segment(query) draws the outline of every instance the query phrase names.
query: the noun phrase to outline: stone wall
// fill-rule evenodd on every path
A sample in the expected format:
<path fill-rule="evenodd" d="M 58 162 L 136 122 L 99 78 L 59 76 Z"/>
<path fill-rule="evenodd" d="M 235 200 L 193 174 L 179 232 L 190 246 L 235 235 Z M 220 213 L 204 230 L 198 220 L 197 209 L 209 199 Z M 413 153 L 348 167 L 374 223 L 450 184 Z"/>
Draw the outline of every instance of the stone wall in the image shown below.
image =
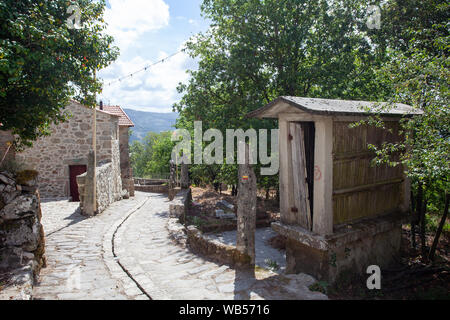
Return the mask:
<path fill-rule="evenodd" d="M 167 194 L 169 191 L 168 185 L 134 185 L 134 190 L 142 192 L 151 193 L 162 193 Z"/>
<path fill-rule="evenodd" d="M 210 238 L 194 226 L 187 226 L 187 245 L 192 252 L 205 256 L 209 259 L 218 263 L 225 264 L 232 266 L 247 266 L 251 261 L 251 257 L 245 253 L 241 252 L 234 246 L 224 244 L 216 240 Z"/>
<path fill-rule="evenodd" d="M 122 181 L 120 173 L 120 164 L 119 143 L 117 140 L 112 142 L 112 153 L 113 157 L 111 162 L 105 162 L 96 167 L 96 192 L 97 196 L 96 200 L 97 206 L 97 214 L 102 212 L 111 204 L 122 199 L 126 192 L 122 191 Z M 80 207 L 82 212 L 84 212 L 86 197 L 85 193 L 86 191 L 86 185 L 87 173 L 77 176 L 77 182 L 80 195 Z"/>
<path fill-rule="evenodd" d="M 123 188 L 127 190 L 130 196 L 134 196 L 134 190 L 135 192 L 134 183 L 132 169 L 129 154 L 130 153 L 129 148 L 129 127 L 123 126 L 119 128 L 120 153 L 120 165 L 122 181 Z"/>
<path fill-rule="evenodd" d="M 338 283 L 340 278 L 348 275 L 361 276 L 365 275 L 367 267 L 371 265 L 377 265 L 383 269 L 390 266 L 397 256 L 400 249 L 401 239 L 401 224 L 406 221 L 404 215 L 394 215 L 371 219 L 366 219 L 354 224 L 349 227 L 345 225 L 336 229 L 332 235 L 322 236 L 307 231 L 298 226 L 285 225 L 278 222 L 271 225 L 276 232 L 287 236 L 286 251 L 287 273 L 309 273 L 319 280 L 323 280 L 332 283 Z"/>
<path fill-rule="evenodd" d="M 0 300 L 7 299 L 30 299 L 33 283 L 41 268 L 45 266 L 45 241 L 43 228 L 41 222 L 40 197 L 36 187 L 37 183 L 37 171 L 22 171 L 15 176 L 5 172 L 0 172 L 0 274 L 5 282 L 0 289 Z"/>
<path fill-rule="evenodd" d="M 56 125 L 52 125 L 52 135 L 40 138 L 34 143 L 32 148 L 28 148 L 22 152 L 16 154 L 16 159 L 25 163 L 28 169 L 39 171 L 39 189 L 42 197 L 49 198 L 70 197 L 69 174 L 69 166 L 74 165 L 87 165 L 87 159 L 89 151 L 92 147 L 92 127 L 93 109 L 88 108 L 76 102 L 72 101 L 65 109 L 65 112 L 71 115 L 71 118 L 66 122 Z M 118 117 L 102 111 L 97 110 L 96 114 L 97 122 L 97 161 L 112 161 L 112 140 L 118 140 L 119 130 Z"/>
<path fill-rule="evenodd" d="M 172 218 L 179 218 L 177 219 L 183 218 L 186 214 L 192 201 L 192 198 L 191 189 L 180 190 L 176 195 L 169 205 L 169 216 Z"/>
<path fill-rule="evenodd" d="M 170 238 L 176 243 L 184 247 L 188 247 L 193 252 L 204 256 L 211 260 L 232 266 L 242 266 L 247 265 L 250 261 L 248 255 L 242 253 L 234 246 L 227 245 L 210 238 L 196 227 L 192 225 L 186 227 L 180 223 L 180 218 L 183 219 L 187 211 L 192 200 L 191 189 L 184 189 L 186 190 L 179 191 L 169 205 L 169 218 L 167 227 L 169 232 Z"/>

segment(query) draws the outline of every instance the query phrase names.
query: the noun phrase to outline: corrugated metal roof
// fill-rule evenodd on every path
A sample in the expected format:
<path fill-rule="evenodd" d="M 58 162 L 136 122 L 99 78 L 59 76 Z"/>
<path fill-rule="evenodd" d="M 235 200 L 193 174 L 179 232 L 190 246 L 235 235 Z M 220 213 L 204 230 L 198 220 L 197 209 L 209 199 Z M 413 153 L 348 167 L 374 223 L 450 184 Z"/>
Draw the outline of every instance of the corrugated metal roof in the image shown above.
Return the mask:
<path fill-rule="evenodd" d="M 269 117 L 267 113 L 278 103 L 284 102 L 302 111 L 315 114 L 330 115 L 363 115 L 376 113 L 376 109 L 380 111 L 381 115 L 388 116 L 401 116 L 411 114 L 421 114 L 421 112 L 408 105 L 399 103 L 392 106 L 390 106 L 385 102 L 377 102 L 359 101 L 326 99 L 310 98 L 287 96 L 281 96 L 265 106 L 247 114 L 247 117 L 258 117 L 260 118 Z M 368 112 L 367 108 L 370 108 L 371 112 Z"/>
<path fill-rule="evenodd" d="M 134 124 L 125 112 L 120 106 L 112 106 L 104 105 L 103 107 L 103 111 L 110 114 L 117 116 L 119 116 L 119 126 L 134 127 Z"/>

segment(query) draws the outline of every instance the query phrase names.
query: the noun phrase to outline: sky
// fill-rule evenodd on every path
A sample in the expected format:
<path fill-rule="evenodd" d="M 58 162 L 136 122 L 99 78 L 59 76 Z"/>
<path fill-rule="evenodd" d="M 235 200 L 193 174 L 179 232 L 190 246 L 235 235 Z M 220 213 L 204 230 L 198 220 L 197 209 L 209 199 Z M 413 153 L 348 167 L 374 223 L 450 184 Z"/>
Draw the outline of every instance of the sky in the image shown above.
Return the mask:
<path fill-rule="evenodd" d="M 104 18 L 108 25 L 107 33 L 115 37 L 115 45 L 120 48 L 120 57 L 112 64 L 98 73 L 99 78 L 102 78 L 105 83 L 102 94 L 97 98 L 106 104 L 117 105 L 131 109 L 154 112 L 172 112 L 173 103 L 180 101 L 181 96 L 176 89 L 179 82 L 186 82 L 189 78 L 186 70 L 198 68 L 196 61 L 188 57 L 186 53 L 181 53 L 134 76 L 108 86 L 108 83 L 143 68 L 172 54 L 181 50 L 188 39 L 199 32 L 206 31 L 209 24 L 200 14 L 200 7 L 202 0 L 107 0 L 107 7 Z"/>

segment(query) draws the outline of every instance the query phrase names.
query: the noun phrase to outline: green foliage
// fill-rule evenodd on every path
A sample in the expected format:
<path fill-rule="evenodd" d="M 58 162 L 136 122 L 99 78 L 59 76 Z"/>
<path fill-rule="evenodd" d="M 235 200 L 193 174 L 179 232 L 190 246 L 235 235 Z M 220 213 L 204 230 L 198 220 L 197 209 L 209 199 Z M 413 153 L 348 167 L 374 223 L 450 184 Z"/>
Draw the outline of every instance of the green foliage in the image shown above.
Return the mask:
<path fill-rule="evenodd" d="M 275 271 L 279 270 L 280 267 L 277 262 L 271 259 L 266 259 L 265 262 L 269 269 Z"/>
<path fill-rule="evenodd" d="M 187 44 L 188 53 L 200 61 L 198 70 L 189 72 L 191 77 L 188 83 L 180 84 L 177 90 L 184 95 L 180 102 L 174 105 L 174 111 L 181 113 L 176 127 L 193 130 L 193 121 L 203 121 L 203 129 L 216 128 L 224 134 L 226 129 L 277 128 L 276 121 L 244 118 L 247 113 L 265 105 L 280 95 L 329 98 L 368 99 L 376 97 L 377 93 L 372 65 L 381 65 L 381 60 L 370 44 L 365 23 L 366 5 L 354 0 L 315 1 L 303 0 L 236 1 L 226 0 L 204 0 L 202 7 L 203 15 L 213 23 L 209 30 L 194 37 Z M 236 183 L 237 168 L 224 165 L 215 167 L 195 165 L 193 171 L 199 180 L 207 180 L 211 183 L 219 177 L 223 182 Z M 278 176 L 267 178 L 257 176 L 259 185 L 265 189 L 278 187 Z"/>
<path fill-rule="evenodd" d="M 325 281 L 320 281 L 316 282 L 310 286 L 309 285 L 309 290 L 317 292 L 320 292 L 324 294 L 327 294 L 329 286 L 329 284 Z"/>
<path fill-rule="evenodd" d="M 157 175 L 163 176 L 170 174 L 170 166 L 169 162 L 171 158 L 171 153 L 175 143 L 171 141 L 171 132 L 165 132 L 159 133 L 149 132 L 142 142 L 136 141 L 133 142 L 130 148 L 131 155 L 130 159 L 133 167 L 134 176 L 143 178 L 148 176 Z"/>
<path fill-rule="evenodd" d="M 49 127 L 52 122 L 57 123 L 65 120 L 67 116 L 61 112 L 71 97 L 88 106 L 95 106 L 95 94 L 101 92 L 101 83 L 95 79 L 95 72 L 109 65 L 118 55 L 118 49 L 111 46 L 113 38 L 102 33 L 107 25 L 102 18 L 105 8 L 105 1 L 79 0 L 70 2 L 63 0 L 46 1 L 22 0 L 0 0 L 0 121 L 3 125 L 1 130 L 10 130 L 21 138 L 16 143 L 30 145 L 37 137 L 49 134 Z M 67 10 L 70 4 L 77 4 L 81 10 L 81 29 L 71 29 L 65 24 L 70 15 Z"/>
<path fill-rule="evenodd" d="M 383 98 L 394 103 L 400 102 L 408 104 L 421 111 L 423 115 L 406 118 L 401 123 L 405 141 L 401 143 L 384 143 L 380 146 L 370 146 L 376 153 L 375 163 L 387 163 L 391 165 L 403 164 L 413 183 L 413 191 L 415 195 L 419 183 L 424 186 L 425 197 L 431 210 L 443 212 L 445 192 L 449 192 L 450 162 L 450 128 L 449 81 L 450 77 L 448 52 L 449 44 L 448 19 L 450 15 L 449 4 L 430 0 L 424 1 L 389 1 L 385 8 L 386 28 L 380 36 L 374 38 L 380 46 L 387 46 L 388 62 L 376 71 L 378 82 L 389 88 L 389 94 Z M 375 116 L 367 122 L 375 122 L 383 128 L 384 124 L 379 116 Z M 396 29 L 398 33 L 391 31 Z"/>

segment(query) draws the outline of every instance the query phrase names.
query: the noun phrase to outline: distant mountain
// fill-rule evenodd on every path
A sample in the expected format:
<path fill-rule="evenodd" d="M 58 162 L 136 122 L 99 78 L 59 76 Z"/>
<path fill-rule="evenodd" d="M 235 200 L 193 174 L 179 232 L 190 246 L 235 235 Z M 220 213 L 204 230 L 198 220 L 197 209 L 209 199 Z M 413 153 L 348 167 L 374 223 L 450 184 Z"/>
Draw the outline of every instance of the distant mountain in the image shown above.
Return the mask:
<path fill-rule="evenodd" d="M 178 117 L 178 113 L 160 113 L 150 112 L 138 111 L 131 109 L 123 109 L 131 119 L 135 125 L 135 127 L 131 128 L 132 132 L 132 136 L 130 138 L 130 142 L 137 140 L 142 140 L 150 131 L 158 133 L 165 131 L 175 130 L 174 126 Z"/>

